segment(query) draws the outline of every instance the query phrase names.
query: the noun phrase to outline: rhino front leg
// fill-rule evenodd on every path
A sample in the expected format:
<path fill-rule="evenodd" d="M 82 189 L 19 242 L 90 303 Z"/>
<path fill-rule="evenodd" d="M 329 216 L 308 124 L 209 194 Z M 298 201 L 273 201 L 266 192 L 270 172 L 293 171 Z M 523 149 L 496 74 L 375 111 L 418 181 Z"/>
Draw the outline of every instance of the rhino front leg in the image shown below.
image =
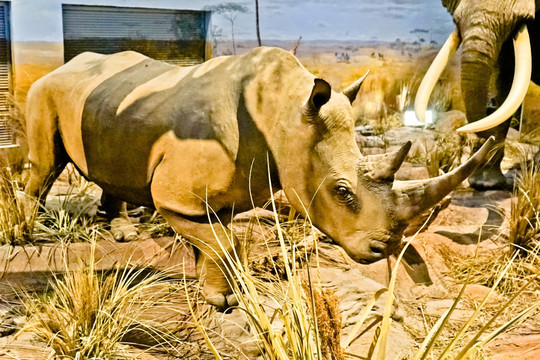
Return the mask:
<path fill-rule="evenodd" d="M 226 252 L 230 254 L 237 249 L 238 242 L 235 236 L 230 232 L 226 226 L 231 221 L 231 216 L 222 211 L 217 220 L 214 216 L 211 223 L 207 216 L 200 216 L 193 218 L 187 218 L 175 212 L 161 208 L 157 208 L 161 214 L 173 228 L 177 232 L 188 240 L 192 244 L 196 247 L 196 254 L 197 274 L 202 285 L 202 292 L 204 297 L 207 302 L 215 306 L 221 311 L 231 306 L 237 305 L 238 303 L 229 283 L 232 279 L 228 276 L 227 264 L 228 264 Z"/>
<path fill-rule="evenodd" d="M 116 241 L 131 241 L 136 240 L 138 234 L 136 229 L 129 219 L 127 212 L 127 203 L 103 191 L 101 198 L 101 205 L 99 210 L 105 212 L 106 217 L 110 223 L 110 229 L 113 236 Z"/>

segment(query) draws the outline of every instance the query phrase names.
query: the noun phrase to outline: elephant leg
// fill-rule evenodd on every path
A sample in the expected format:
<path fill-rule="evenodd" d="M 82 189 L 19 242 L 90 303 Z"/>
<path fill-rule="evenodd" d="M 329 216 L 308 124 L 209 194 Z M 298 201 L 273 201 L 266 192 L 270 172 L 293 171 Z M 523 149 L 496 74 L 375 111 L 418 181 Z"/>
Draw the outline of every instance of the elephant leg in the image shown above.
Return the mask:
<path fill-rule="evenodd" d="M 496 138 L 495 152 L 491 158 L 482 166 L 477 169 L 469 178 L 469 184 L 474 188 L 478 190 L 499 189 L 506 189 L 511 188 L 511 185 L 504 175 L 501 170 L 501 163 L 504 157 L 505 145 L 505 141 L 510 125 L 510 118 L 508 120 L 494 128 L 478 133 L 477 134 L 481 140 L 476 146 L 474 150 L 476 151 L 490 135 Z M 514 70 L 514 55 L 511 41 L 508 41 L 503 44 L 499 57 L 499 73 L 497 79 L 497 94 L 494 102 L 498 105 L 502 104 L 508 95 L 513 80 Z M 486 112 L 488 115 L 497 109 L 489 106 Z"/>
<path fill-rule="evenodd" d="M 497 127 L 484 132 L 477 133 L 481 140 L 475 145 L 474 151 L 477 151 L 485 141 L 488 138 L 493 135 L 497 141 L 494 154 L 491 157 L 485 164 L 475 170 L 468 180 L 471 187 L 478 190 L 501 189 L 507 189 L 511 187 L 501 170 L 501 163 L 504 156 L 505 143 L 504 143 L 510 122 L 507 121 Z"/>
<path fill-rule="evenodd" d="M 138 234 L 136 229 L 129 219 L 127 213 L 127 203 L 103 191 L 101 198 L 101 205 L 99 210 L 105 212 L 106 217 L 110 222 L 110 230 L 113 236 L 116 241 L 131 241 L 136 240 Z"/>
<path fill-rule="evenodd" d="M 196 247 L 196 256 L 197 274 L 202 285 L 202 293 L 206 301 L 222 311 L 231 306 L 237 305 L 238 301 L 232 291 L 230 284 L 230 263 L 227 259 L 227 254 L 234 256 L 238 243 L 236 237 L 230 232 L 226 226 L 231 220 L 231 216 L 225 211 L 221 211 L 218 215 L 218 220 L 214 217 L 210 223 L 207 216 L 200 216 L 187 218 L 175 212 L 158 207 L 159 212 L 176 231 Z"/>

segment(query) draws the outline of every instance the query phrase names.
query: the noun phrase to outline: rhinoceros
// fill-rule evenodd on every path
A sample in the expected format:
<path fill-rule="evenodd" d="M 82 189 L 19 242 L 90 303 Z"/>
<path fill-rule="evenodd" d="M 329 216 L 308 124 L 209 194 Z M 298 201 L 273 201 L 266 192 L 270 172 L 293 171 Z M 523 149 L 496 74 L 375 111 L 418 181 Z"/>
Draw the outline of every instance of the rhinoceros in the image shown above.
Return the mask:
<path fill-rule="evenodd" d="M 196 249 L 198 275 L 203 285 L 203 295 L 209 303 L 224 308 L 236 302 L 221 266 L 224 252 L 233 250 L 238 242 L 220 224 L 229 224 L 233 213 L 248 210 L 267 201 L 271 191 L 283 189 L 292 206 L 337 243 L 357 262 L 368 263 L 381 259 L 396 249 L 409 219 L 431 207 L 465 179 L 483 160 L 488 150 L 489 142 L 460 167 L 445 175 L 425 181 L 394 181 L 394 176 L 410 148 L 410 142 L 394 153 L 363 157 L 355 141 L 354 119 L 351 104 L 360 88 L 361 78 L 341 92 L 334 92 L 327 82 L 314 76 L 289 51 L 261 46 L 241 56 L 218 57 L 196 66 L 180 67 L 154 60 L 132 51 L 108 55 L 85 52 L 33 84 L 27 96 L 27 133 L 29 150 L 30 176 L 25 192 L 34 199 L 45 196 L 52 183 L 68 162 L 72 162 L 82 175 L 99 185 L 107 195 L 110 217 L 121 216 L 118 204 L 122 201 L 155 207 L 175 231 L 190 241 Z"/>

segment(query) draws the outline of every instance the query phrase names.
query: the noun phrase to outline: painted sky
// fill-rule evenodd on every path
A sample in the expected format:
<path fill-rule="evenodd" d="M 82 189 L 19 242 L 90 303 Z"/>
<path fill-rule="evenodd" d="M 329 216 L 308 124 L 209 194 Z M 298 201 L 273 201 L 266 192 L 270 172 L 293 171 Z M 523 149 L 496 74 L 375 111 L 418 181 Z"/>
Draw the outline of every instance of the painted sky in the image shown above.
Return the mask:
<path fill-rule="evenodd" d="M 417 36 L 409 32 L 416 28 L 429 30 L 430 34 L 422 35 L 428 40 L 432 39 L 441 42 L 452 32 L 453 24 L 450 16 L 442 6 L 438 0 L 270 0 L 259 0 L 261 24 L 261 38 L 268 39 L 291 40 L 301 36 L 306 40 L 371 40 L 392 41 L 398 38 L 405 40 L 415 40 Z M 14 41 L 62 41 L 61 3 L 100 5 L 111 5 L 202 10 L 205 6 L 231 1 L 246 6 L 250 11 L 245 14 L 239 14 L 235 23 L 235 36 L 240 39 L 255 39 L 254 0 L 68 0 L 11 0 L 13 37 Z M 218 13 L 212 17 L 212 24 L 222 29 L 225 38 L 230 37 L 230 23 Z"/>

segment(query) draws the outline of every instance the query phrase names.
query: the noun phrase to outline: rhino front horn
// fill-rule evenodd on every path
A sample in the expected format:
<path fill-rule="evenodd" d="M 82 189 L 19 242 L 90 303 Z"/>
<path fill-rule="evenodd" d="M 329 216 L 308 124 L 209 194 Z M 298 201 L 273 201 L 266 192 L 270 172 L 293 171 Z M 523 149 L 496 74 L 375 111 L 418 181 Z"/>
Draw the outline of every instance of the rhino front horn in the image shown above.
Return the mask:
<path fill-rule="evenodd" d="M 393 188 L 398 217 L 402 220 L 410 220 L 436 204 L 455 188 L 473 172 L 484 160 L 488 154 L 495 140 L 492 135 L 485 143 L 468 161 L 452 171 L 446 174 L 435 178 L 423 180 L 403 181 L 394 181 Z"/>

